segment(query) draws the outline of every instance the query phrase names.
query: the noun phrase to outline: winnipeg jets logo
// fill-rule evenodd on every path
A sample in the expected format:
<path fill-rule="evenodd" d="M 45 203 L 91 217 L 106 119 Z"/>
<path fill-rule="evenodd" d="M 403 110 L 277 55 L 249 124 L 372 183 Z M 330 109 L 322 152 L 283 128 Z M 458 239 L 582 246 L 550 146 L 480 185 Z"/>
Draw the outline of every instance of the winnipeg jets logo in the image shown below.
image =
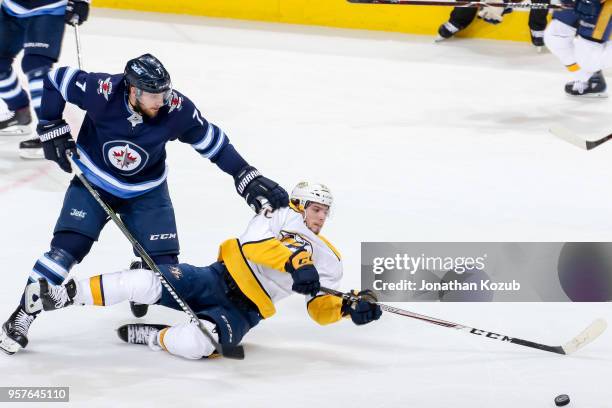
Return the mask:
<path fill-rule="evenodd" d="M 169 104 L 169 113 L 175 110 L 180 111 L 182 108 L 183 99 L 180 95 L 179 97 L 175 92 L 172 92 L 172 95 Z"/>
<path fill-rule="evenodd" d="M 128 141 L 118 140 L 105 143 L 103 146 L 105 160 L 111 167 L 120 171 L 124 175 L 133 175 L 139 172 L 147 163 L 149 156 L 147 152 L 139 146 Z"/>
<path fill-rule="evenodd" d="M 110 95 L 112 91 L 113 86 L 109 76 L 107 79 L 103 80 L 99 79 L 98 82 L 98 88 L 97 92 L 100 96 L 101 93 L 108 102 L 109 95 Z"/>

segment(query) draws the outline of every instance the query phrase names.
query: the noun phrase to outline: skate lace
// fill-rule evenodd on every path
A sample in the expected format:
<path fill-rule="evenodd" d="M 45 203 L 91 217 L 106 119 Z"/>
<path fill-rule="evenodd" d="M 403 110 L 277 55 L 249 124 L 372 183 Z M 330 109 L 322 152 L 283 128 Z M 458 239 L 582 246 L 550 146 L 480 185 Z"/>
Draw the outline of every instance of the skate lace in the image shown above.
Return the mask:
<path fill-rule="evenodd" d="M 6 110 L 2 110 L 4 111 L 0 111 L 0 121 L 5 121 L 11 119 L 15 116 L 15 112 L 14 111 Z"/>
<path fill-rule="evenodd" d="M 55 308 L 60 308 L 64 306 L 69 300 L 69 296 L 65 287 L 60 285 L 54 286 L 50 285 L 49 292 L 50 297 L 55 303 Z"/>
<path fill-rule="evenodd" d="M 147 344 L 149 335 L 151 333 L 157 331 L 157 329 L 146 326 L 131 326 L 128 330 L 128 343 L 139 344 Z"/>
<path fill-rule="evenodd" d="M 586 88 L 588 87 L 588 82 L 576 81 L 573 84 L 572 89 L 577 92 L 582 93 L 583 93 Z"/>
<path fill-rule="evenodd" d="M 16 317 L 15 322 L 15 326 L 16 330 L 24 334 L 28 334 L 27 333 L 31 324 L 34 319 L 34 316 L 27 314 L 24 310 L 20 310 Z"/>

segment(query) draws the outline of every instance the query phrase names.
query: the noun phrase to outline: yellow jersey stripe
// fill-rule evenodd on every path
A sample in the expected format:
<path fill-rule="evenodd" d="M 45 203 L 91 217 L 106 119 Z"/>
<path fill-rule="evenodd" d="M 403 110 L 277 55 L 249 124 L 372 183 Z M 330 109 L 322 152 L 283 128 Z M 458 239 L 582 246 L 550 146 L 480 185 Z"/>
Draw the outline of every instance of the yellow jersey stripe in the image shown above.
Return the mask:
<path fill-rule="evenodd" d="M 566 66 L 567 70 L 570 72 L 575 72 L 579 70 L 580 70 L 580 66 L 576 63 Z"/>
<path fill-rule="evenodd" d="M 168 351 L 166 345 L 165 347 L 164 338 L 169 328 L 163 328 L 159 333 L 159 338 L 158 336 L 160 346 L 166 351 Z"/>
<path fill-rule="evenodd" d="M 319 238 L 329 247 L 339 260 L 341 260 L 341 256 L 339 252 L 326 238 L 321 235 L 318 235 Z"/>
<path fill-rule="evenodd" d="M 244 295 L 252 301 L 258 309 L 260 314 L 263 318 L 267 318 L 275 314 L 276 310 L 274 305 L 270 297 L 260 283 L 248 264 L 247 260 L 242 251 L 238 239 L 228 239 L 220 245 L 219 261 L 223 261 L 228 271 Z"/>
<path fill-rule="evenodd" d="M 593 39 L 606 41 L 608 40 L 603 38 L 603 37 L 611 17 L 612 17 L 612 1 L 609 0 L 604 3 L 601 11 L 597 20 L 592 36 Z"/>
<path fill-rule="evenodd" d="M 285 271 L 285 265 L 292 253 L 289 249 L 282 244 L 278 239 L 273 237 L 260 241 L 243 243 L 242 246 L 242 251 L 246 257 L 248 259 L 254 262 L 271 268 L 280 271 Z"/>
<path fill-rule="evenodd" d="M 102 285 L 101 274 L 90 278 L 90 288 L 94 304 L 98 306 L 104 306 L 104 299 Z"/>

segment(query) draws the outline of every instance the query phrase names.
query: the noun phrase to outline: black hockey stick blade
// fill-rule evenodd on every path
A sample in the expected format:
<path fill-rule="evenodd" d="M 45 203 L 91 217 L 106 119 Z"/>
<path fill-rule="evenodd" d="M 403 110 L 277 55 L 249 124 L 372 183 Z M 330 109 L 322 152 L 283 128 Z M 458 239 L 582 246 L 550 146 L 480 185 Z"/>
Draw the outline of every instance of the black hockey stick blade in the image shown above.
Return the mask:
<path fill-rule="evenodd" d="M 561 139 L 566 141 L 582 149 L 586 150 L 590 150 L 612 139 L 612 133 L 599 139 L 593 140 L 588 140 L 582 137 L 568 129 L 563 127 L 558 126 L 554 126 L 550 128 L 550 132 Z"/>
<path fill-rule="evenodd" d="M 233 346 L 221 345 L 221 354 L 225 357 L 230 359 L 243 360 L 245 357 L 244 349 L 243 346 L 239 345 L 237 346 Z"/>

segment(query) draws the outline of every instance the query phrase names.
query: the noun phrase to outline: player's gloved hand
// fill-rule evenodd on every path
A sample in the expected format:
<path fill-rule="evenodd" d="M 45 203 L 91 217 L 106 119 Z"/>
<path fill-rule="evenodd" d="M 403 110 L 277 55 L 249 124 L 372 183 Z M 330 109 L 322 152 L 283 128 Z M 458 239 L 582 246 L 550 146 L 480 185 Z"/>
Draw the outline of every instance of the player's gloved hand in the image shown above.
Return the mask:
<path fill-rule="evenodd" d="M 54 161 L 59 165 L 61 169 L 69 173 L 73 170 L 67 157 L 68 152 L 72 153 L 75 157 L 79 158 L 76 149 L 76 144 L 72 136 L 70 126 L 62 119 L 57 120 L 44 123 L 39 123 L 37 127 L 37 132 L 41 140 L 45 159 Z"/>
<path fill-rule="evenodd" d="M 291 255 L 285 265 L 285 270 L 291 274 L 293 281 L 292 290 L 301 294 L 314 296 L 319 292 L 320 288 L 319 275 L 314 265 L 310 254 L 306 250 L 302 248 Z"/>
<path fill-rule="evenodd" d="M 601 9 L 601 4 L 599 0 L 576 0 L 575 2 L 574 9 L 577 15 L 582 19 L 588 19 L 596 17 L 599 13 Z"/>
<path fill-rule="evenodd" d="M 237 192 L 245 199 L 247 203 L 256 213 L 260 213 L 262 206 L 262 199 L 265 199 L 273 209 L 288 206 L 288 195 L 286 191 L 275 182 L 262 176 L 257 169 L 251 166 L 245 166 L 238 174 L 235 178 L 235 184 Z"/>
<path fill-rule="evenodd" d="M 89 14 L 90 0 L 68 0 L 66 7 L 65 18 L 65 23 L 72 25 L 80 25 L 87 20 Z"/>
<path fill-rule="evenodd" d="M 482 19 L 486 22 L 490 24 L 500 24 L 503 20 L 503 15 L 507 14 L 512 12 L 512 8 L 497 7 L 491 6 L 485 6 L 478 12 L 478 17 Z"/>
<path fill-rule="evenodd" d="M 342 311 L 343 315 L 350 314 L 351 320 L 357 325 L 363 325 L 379 319 L 381 317 L 382 313 L 381 307 L 373 302 L 377 302 L 377 298 L 374 292 L 368 289 L 358 292 L 352 290 L 351 294 L 359 298 L 358 301 L 343 300 Z"/>

